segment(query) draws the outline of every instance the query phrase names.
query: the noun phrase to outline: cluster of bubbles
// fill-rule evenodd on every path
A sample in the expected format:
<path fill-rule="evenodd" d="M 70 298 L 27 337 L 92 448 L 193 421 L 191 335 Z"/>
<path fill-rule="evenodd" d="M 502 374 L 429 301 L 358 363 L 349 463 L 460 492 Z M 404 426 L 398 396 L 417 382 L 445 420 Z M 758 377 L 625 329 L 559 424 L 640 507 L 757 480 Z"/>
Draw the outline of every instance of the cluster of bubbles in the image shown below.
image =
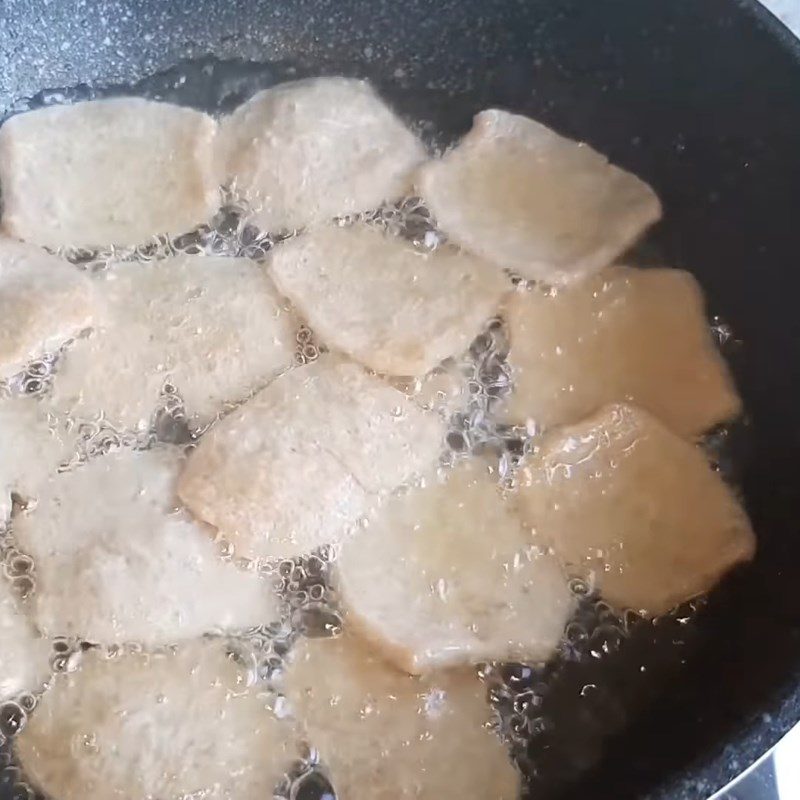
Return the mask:
<path fill-rule="evenodd" d="M 497 461 L 497 473 L 502 483 L 509 483 L 522 458 L 532 450 L 534 432 L 523 426 L 513 426 L 498 422 L 495 411 L 512 390 L 512 373 L 508 362 L 509 340 L 504 321 L 498 317 L 490 321 L 485 331 L 474 340 L 466 356 L 465 374 L 466 400 L 464 407 L 451 415 L 446 438 L 448 449 L 453 458 L 475 453 L 494 457 Z"/>
<path fill-rule="evenodd" d="M 138 431 L 123 429 L 117 427 L 104 418 L 97 418 L 76 423 L 70 420 L 66 420 L 67 433 L 70 429 L 70 425 L 76 425 L 78 437 L 75 452 L 70 460 L 61 467 L 62 471 L 70 469 L 89 460 L 123 449 L 145 450 L 157 440 L 153 429 Z"/>
<path fill-rule="evenodd" d="M 25 396 L 36 398 L 44 396 L 49 390 L 52 384 L 60 352 L 46 354 L 30 362 L 17 374 L 0 382 L 0 397 L 17 396 Z"/>
<path fill-rule="evenodd" d="M 24 729 L 29 715 L 35 710 L 38 700 L 34 694 L 26 692 L 0 705 L 0 796 L 11 798 L 15 800 L 33 800 L 38 797 L 33 788 L 25 781 L 21 770 L 14 760 L 11 744 L 14 738 Z"/>
<path fill-rule="evenodd" d="M 339 635 L 343 624 L 331 568 L 338 554 L 335 546 L 323 546 L 310 554 L 257 565 L 259 571 L 272 582 L 275 589 L 285 602 L 286 614 L 279 622 L 243 630 L 238 637 L 230 640 L 230 650 L 254 681 L 261 682 L 273 690 L 268 700 L 274 713 L 281 717 L 290 713 L 284 697 L 275 688 L 275 681 L 284 668 L 286 658 L 298 637 L 325 638 Z M 294 764 L 274 795 L 287 800 L 335 800 L 335 793 L 315 750 L 310 746 Z"/>
<path fill-rule="evenodd" d="M 285 777 L 276 788 L 273 797 L 277 800 L 336 800 L 336 793 L 328 776 L 325 766 L 321 761 L 319 752 L 312 746 L 305 744 L 301 748 L 297 758 L 287 771 Z"/>
<path fill-rule="evenodd" d="M 337 218 L 338 225 L 347 225 L 359 222 L 379 228 L 392 235 L 400 236 L 421 250 L 430 252 L 447 243 L 446 235 L 438 228 L 436 220 L 421 198 L 417 196 L 409 196 L 395 203 L 387 203 L 372 211 Z"/>
<path fill-rule="evenodd" d="M 12 748 L 13 739 L 24 729 L 29 717 L 35 710 L 38 703 L 38 695 L 32 692 L 24 691 L 0 704 L 0 797 L 16 800 L 33 800 L 38 797 L 33 788 L 25 781 L 21 770 L 15 761 Z M 3 551 L 3 568 L 8 578 L 8 550 Z M 29 558 L 22 554 L 13 557 Z M 16 586 L 12 580 L 15 591 L 19 591 Z M 22 574 L 28 572 L 27 567 Z M 29 568 L 32 570 L 32 561 Z"/>
<path fill-rule="evenodd" d="M 52 642 L 50 661 L 50 667 L 54 673 L 64 673 L 73 672 L 79 667 L 82 653 L 94 646 L 77 638 L 55 637 Z M 109 654 L 114 655 L 119 646 L 110 646 Z"/>
<path fill-rule="evenodd" d="M 313 362 L 317 360 L 322 349 L 316 344 L 313 331 L 307 325 L 301 325 L 297 332 L 296 337 L 295 362 L 298 366 Z"/>
<path fill-rule="evenodd" d="M 165 234 L 155 236 L 145 243 L 134 247 L 111 246 L 93 249 L 66 247 L 55 250 L 56 254 L 87 271 L 96 272 L 105 270 L 114 264 L 134 261 L 144 263 L 162 260 L 179 255 L 245 257 L 260 262 L 274 244 L 295 235 L 297 231 L 288 231 L 277 234 L 265 234 L 248 222 L 250 211 L 247 203 L 232 191 L 226 191 L 223 197 L 223 205 L 209 224 L 200 225 L 186 233 L 171 237 Z"/>
<path fill-rule="evenodd" d="M 192 428 L 188 419 L 183 399 L 175 386 L 168 382 L 163 387 L 155 410 L 151 418 L 151 435 L 158 441 L 165 443 L 177 445 L 183 445 L 191 443 L 197 434 Z"/>
<path fill-rule="evenodd" d="M 35 590 L 35 565 L 33 559 L 27 554 L 19 550 L 10 528 L 5 527 L 0 530 L 0 564 L 3 574 L 3 579 L 9 583 L 16 597 L 20 600 L 27 600 Z"/>
<path fill-rule="evenodd" d="M 31 692 L 23 692 L 0 704 L 0 796 L 5 796 L 4 792 L 8 790 L 14 799 L 29 798 L 33 800 L 35 793 L 23 780 L 19 769 L 13 761 L 11 750 L 11 743 L 14 737 L 24 729 L 28 716 L 35 710 L 38 700 L 37 696 Z M 18 549 L 10 528 L 3 525 L 0 529 L 0 565 L 3 574 L 0 579 L 7 581 L 18 600 L 23 603 L 27 601 L 35 590 L 35 564 L 31 557 Z"/>
<path fill-rule="evenodd" d="M 29 716 L 35 709 L 38 702 L 38 696 L 31 692 L 24 692 L 0 704 L 0 797 L 8 797 L 17 800 L 34 800 L 36 795 L 33 789 L 24 781 L 20 770 L 14 761 L 11 749 L 12 739 L 23 730 Z M 29 600 L 36 590 L 34 560 L 27 554 L 18 549 L 12 530 L 8 527 L 1 527 L 0 532 L 0 564 L 2 568 L 2 579 L 7 581 L 18 600 L 23 603 Z M 51 655 L 51 667 L 56 654 L 55 649 Z M 20 502 L 15 497 L 15 505 Z"/>

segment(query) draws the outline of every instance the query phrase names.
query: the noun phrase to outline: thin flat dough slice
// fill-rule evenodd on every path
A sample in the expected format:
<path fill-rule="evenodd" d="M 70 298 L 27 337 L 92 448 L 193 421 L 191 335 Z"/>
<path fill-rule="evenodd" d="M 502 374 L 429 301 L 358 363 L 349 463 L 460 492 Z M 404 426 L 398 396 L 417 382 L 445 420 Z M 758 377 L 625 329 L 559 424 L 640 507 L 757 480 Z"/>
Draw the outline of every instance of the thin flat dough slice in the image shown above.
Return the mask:
<path fill-rule="evenodd" d="M 560 567 L 500 496 L 499 487 L 481 462 L 464 462 L 442 476 L 432 475 L 421 485 L 387 500 L 369 526 L 344 543 L 338 560 L 338 587 L 348 623 L 376 645 L 394 665 L 413 674 L 423 674 L 437 668 L 494 660 L 546 661 L 560 640 L 574 601 Z"/>
<path fill-rule="evenodd" d="M 332 225 L 320 228 L 287 242 L 271 251 L 269 270 L 280 291 L 292 301 L 322 341 L 379 373 L 408 376 L 422 376 L 447 358 L 462 353 L 497 310 L 503 295 L 511 289 L 510 283 L 490 264 L 451 248 L 424 254 L 402 239 L 365 225 L 342 227 Z"/>
<path fill-rule="evenodd" d="M 28 620 L 17 606 L 8 583 L 0 577 L 0 703 L 5 701 L 25 691 L 30 692 L 38 690 L 50 674 L 49 664 L 50 644 L 36 633 Z"/>
<path fill-rule="evenodd" d="M 480 256 L 529 278 L 555 284 L 570 282 L 608 265 L 661 216 L 661 204 L 652 189 L 637 177 L 609 163 L 605 157 L 588 146 L 565 138 L 533 119 L 497 110 L 487 110 L 476 115 L 472 129 L 457 146 L 438 160 L 429 162 L 420 169 L 416 181 L 417 189 L 450 239 Z"/>
<path fill-rule="evenodd" d="M 442 800 L 447 797 L 462 800 L 517 800 L 520 790 L 520 779 L 497 735 L 488 728 L 490 709 L 486 699 L 486 689 L 472 672 L 451 671 L 424 679 L 410 677 L 393 669 L 352 637 L 347 635 L 334 639 L 305 640 L 299 644 L 286 671 L 284 690 L 294 712 L 328 769 L 338 800 Z"/>
<path fill-rule="evenodd" d="M 433 413 L 421 409 L 401 393 L 378 378 L 367 373 L 359 365 L 327 355 L 317 363 L 316 369 L 306 373 L 304 391 L 309 408 L 315 407 L 314 436 L 351 472 L 358 483 L 368 492 L 378 495 L 388 494 L 399 486 L 428 471 L 437 460 L 442 448 L 446 428 L 442 420 Z"/>
<path fill-rule="evenodd" d="M 93 247 L 109 245 L 134 246 L 157 234 L 180 234 L 207 220 L 215 211 L 220 200 L 212 163 L 216 124 L 208 115 L 183 107 L 136 98 L 117 98 L 44 108 L 11 117 L 0 129 L 0 181 L 3 187 L 3 230 L 12 236 L 50 247 Z"/>
<path fill-rule="evenodd" d="M 98 288 L 108 307 L 108 321 L 88 338 L 75 343 L 62 360 L 49 402 L 58 410 L 80 417 L 92 417 L 102 412 L 111 423 L 131 428 L 148 426 L 165 383 L 173 383 L 184 400 L 190 422 L 199 427 L 209 422 L 229 402 L 240 401 L 293 363 L 296 323 L 257 264 L 246 259 L 182 255 L 149 263 L 122 263 L 98 277 Z"/>
<path fill-rule="evenodd" d="M 278 425 L 294 423 L 289 417 L 258 405 L 258 398 L 248 403 L 246 414 L 236 413 L 224 421 L 224 431 L 215 429 L 204 436 L 198 452 L 192 454 L 179 486 L 180 497 L 195 516 L 216 528 L 223 537 L 234 546 L 237 556 L 257 560 L 291 557 L 308 552 L 324 544 L 338 542 L 368 514 L 373 504 L 372 499 L 344 466 L 318 442 L 307 443 L 277 434 Z"/>
<path fill-rule="evenodd" d="M 708 463 L 702 450 L 676 436 L 646 412 L 631 406 L 615 405 L 578 424 L 555 432 L 543 442 L 540 452 L 523 471 L 519 499 L 520 512 L 527 524 L 548 538 L 569 571 L 587 578 L 611 604 L 653 615 L 663 614 L 682 602 L 707 591 L 734 565 L 754 557 L 755 538 L 746 514 L 730 489 Z"/>
<path fill-rule="evenodd" d="M 14 743 L 25 776 L 47 795 L 64 800 L 140 800 L 147 797 L 171 800 L 197 796 L 211 800 L 262 800 L 271 796 L 294 758 L 291 725 L 276 718 L 267 708 L 267 698 L 258 686 L 247 688 L 245 677 L 217 640 L 192 642 L 172 654 L 129 654 L 110 659 L 98 650 L 85 653 L 77 671 L 59 675 Z"/>
<path fill-rule="evenodd" d="M 321 545 L 340 541 L 369 511 L 379 496 L 431 467 L 439 453 L 444 432 L 443 422 L 434 414 L 422 411 L 396 390 L 364 372 L 359 366 L 324 355 L 317 361 L 283 375 L 208 432 L 191 455 L 178 483 L 180 497 L 196 516 L 218 529 L 236 547 L 237 554 L 256 559 L 297 555 Z"/>
<path fill-rule="evenodd" d="M 0 236 L 0 379 L 10 377 L 23 368 L 25 364 L 36 357 L 59 348 L 68 340 L 89 326 L 97 315 L 97 301 L 90 280 L 71 264 L 34 246 Z"/>
<path fill-rule="evenodd" d="M 217 630 L 237 629 L 273 622 L 280 614 L 268 581 L 253 572 L 242 572 L 231 562 L 222 561 L 208 532 L 175 507 L 174 486 L 182 458 L 178 450 L 155 449 L 147 451 L 124 450 L 94 459 L 72 471 L 62 473 L 44 489 L 35 508 L 15 519 L 14 530 L 19 547 L 32 556 L 36 565 L 37 587 L 33 600 L 37 626 L 49 635 L 77 636 L 101 644 L 136 641 L 152 644 L 172 643 Z"/>
<path fill-rule="evenodd" d="M 77 444 L 77 437 L 67 432 L 57 420 L 49 418 L 38 402 L 25 398 L 7 398 L 0 401 L 0 527 L 8 518 L 11 511 L 11 493 L 16 493 L 26 500 L 35 500 L 47 482 L 55 476 L 61 463 L 67 461 L 74 452 Z"/>
<path fill-rule="evenodd" d="M 257 93 L 222 123 L 217 155 L 222 182 L 232 181 L 254 210 L 253 222 L 266 231 L 294 229 L 343 215 L 368 210 L 404 194 L 410 185 L 410 173 L 426 156 L 424 147 L 387 106 L 367 82 L 337 77 L 289 82 Z"/>
<path fill-rule="evenodd" d="M 631 402 L 649 410 L 680 435 L 694 436 L 740 414 L 741 403 L 724 359 L 715 346 L 706 319 L 702 290 L 690 273 L 672 269 L 636 269 L 611 267 L 585 283 L 547 294 L 538 291 L 520 292 L 509 298 L 505 312 L 511 345 L 509 357 L 514 388 L 501 415 L 508 421 L 522 423 L 531 418 L 542 427 L 575 422 L 611 402 Z"/>

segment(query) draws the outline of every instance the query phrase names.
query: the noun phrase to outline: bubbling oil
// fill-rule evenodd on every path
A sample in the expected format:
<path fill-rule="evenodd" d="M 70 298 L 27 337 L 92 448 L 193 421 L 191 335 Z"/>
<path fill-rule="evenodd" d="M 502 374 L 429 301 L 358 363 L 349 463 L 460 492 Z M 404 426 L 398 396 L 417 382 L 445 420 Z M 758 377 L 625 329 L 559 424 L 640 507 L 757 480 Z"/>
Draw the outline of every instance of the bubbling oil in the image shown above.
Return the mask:
<path fill-rule="evenodd" d="M 583 582 L 575 579 L 570 586 L 578 601 L 557 655 L 545 664 L 485 664 L 479 669 L 496 715 L 496 727 L 526 779 L 526 791 L 539 798 L 553 797 L 601 758 L 604 740 L 622 729 L 648 700 L 661 690 L 700 637 L 702 600 L 688 604 L 665 618 L 648 621 L 631 612 L 618 613 L 591 592 Z M 237 562 L 241 568 L 258 570 L 286 602 L 283 619 L 226 636 L 230 652 L 253 680 L 271 688 L 297 638 L 337 636 L 345 626 L 332 578 L 336 547 L 323 547 L 307 556 L 267 563 Z M 450 411 L 441 460 L 445 466 L 476 453 L 493 459 L 499 483 L 512 487 L 519 462 L 537 447 L 536 429 L 497 424 L 492 409 L 513 387 L 508 361 L 509 341 L 502 318 L 492 319 L 464 355 L 448 365 L 466 387 L 456 408 Z M 15 105 L 14 112 L 57 103 L 131 93 L 193 106 L 215 113 L 228 111 L 259 89 L 308 74 L 292 65 L 225 63 L 206 59 L 146 79 L 132 87 L 78 88 L 45 92 Z M 125 261 L 149 262 L 180 254 L 246 257 L 261 262 L 275 244 L 299 232 L 263 232 L 249 224 L 247 204 L 231 192 L 213 221 L 177 237 L 160 236 L 135 248 L 63 249 L 58 253 L 82 270 L 98 272 Z M 191 448 L 206 431 L 191 427 L 178 388 L 166 382 L 146 431 L 121 430 L 103 418 L 66 420 L 79 437 L 74 454 L 61 467 L 64 471 L 121 448 L 147 449 L 159 441 Z M 369 224 L 404 238 L 423 251 L 433 251 L 447 242 L 420 198 L 410 197 L 369 212 L 337 219 L 338 225 Z M 0 706 L 0 800 L 36 797 L 13 757 L 13 742 L 40 700 L 36 692 L 25 692 Z M 333 800 L 335 789 L 326 778 L 323 755 L 309 748 L 275 791 L 288 800 Z M 26 396 L 32 403 L 48 394 L 69 342 L 60 351 L 42 355 L 9 380 L 0 383 L 0 396 Z M 0 567 L 22 605 L 36 593 L 36 564 L 14 542 L 13 523 L 0 531 Z M 726 427 L 708 437 L 708 450 L 725 475 L 735 479 L 740 432 Z M 52 639 L 50 664 L 53 674 L 80 669 L 81 655 L 95 644 L 61 637 Z M 295 365 L 311 363 L 325 350 L 310 328 L 302 324 L 296 331 Z M 436 146 L 449 140 L 430 120 L 406 118 Z M 716 319 L 712 328 L 724 350 L 735 340 L 729 328 Z M 143 650 L 136 642 L 107 648 L 111 657 Z M 284 698 L 274 691 L 269 702 L 276 714 L 286 713 Z M 236 559 L 229 542 L 218 541 L 221 558 Z"/>

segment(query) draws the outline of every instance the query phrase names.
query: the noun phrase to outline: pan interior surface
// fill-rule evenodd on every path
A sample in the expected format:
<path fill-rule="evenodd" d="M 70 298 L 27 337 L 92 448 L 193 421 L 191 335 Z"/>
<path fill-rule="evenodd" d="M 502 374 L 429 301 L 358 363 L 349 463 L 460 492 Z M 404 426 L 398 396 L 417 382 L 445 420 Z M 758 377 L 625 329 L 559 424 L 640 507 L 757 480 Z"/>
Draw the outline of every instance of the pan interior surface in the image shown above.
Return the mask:
<path fill-rule="evenodd" d="M 707 294 L 710 312 L 733 336 L 726 346 L 748 414 L 746 422 L 721 434 L 719 444 L 734 473 L 760 541 L 756 563 L 729 578 L 700 609 L 621 632 L 604 625 L 603 609 L 587 603 L 584 622 L 588 639 L 576 643 L 576 657 L 547 672 L 509 664 L 503 677 L 511 692 L 497 699 L 500 704 L 543 695 L 521 758 L 532 776 L 531 797 L 629 798 L 702 798 L 714 792 L 767 749 L 800 717 L 800 618 L 796 459 L 800 443 L 800 320 L 795 309 L 800 282 L 796 268 L 800 170 L 795 147 L 800 126 L 800 50 L 766 13 L 730 1 L 650 0 L 506 2 L 378 3 L 367 6 L 350 0 L 283 3 L 207 0 L 174 3 L 74 2 L 53 5 L 9 0 L 0 29 L 0 102 L 4 115 L 48 103 L 130 93 L 225 113 L 259 90 L 276 83 L 317 74 L 366 76 L 431 145 L 444 147 L 468 129 L 474 112 L 495 106 L 526 114 L 591 145 L 650 183 L 664 202 L 664 219 L 637 251 L 637 261 L 679 267 L 695 273 Z"/>

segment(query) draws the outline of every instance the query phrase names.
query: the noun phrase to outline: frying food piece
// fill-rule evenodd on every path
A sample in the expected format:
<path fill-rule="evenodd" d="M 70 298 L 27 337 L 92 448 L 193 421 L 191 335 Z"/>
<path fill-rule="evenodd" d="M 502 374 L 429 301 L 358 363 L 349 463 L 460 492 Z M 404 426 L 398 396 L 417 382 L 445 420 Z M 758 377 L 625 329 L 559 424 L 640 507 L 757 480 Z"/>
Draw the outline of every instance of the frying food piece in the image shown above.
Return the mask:
<path fill-rule="evenodd" d="M 221 182 L 231 181 L 254 210 L 253 222 L 263 230 L 274 232 L 327 221 L 336 216 L 369 210 L 404 194 L 409 187 L 409 173 L 426 157 L 423 145 L 390 110 L 367 82 L 347 78 L 327 77 L 285 83 L 257 93 L 222 123 L 217 154 Z"/>
<path fill-rule="evenodd" d="M 444 432 L 443 422 L 434 414 L 420 410 L 397 391 L 355 365 L 322 355 L 316 362 L 286 373 L 209 431 L 191 455 L 179 481 L 179 496 L 196 516 L 218 529 L 235 547 L 238 555 L 253 558 L 283 557 L 304 553 L 322 544 L 338 542 L 374 506 L 377 499 L 423 471 L 427 471 L 438 455 Z"/>
<path fill-rule="evenodd" d="M 153 644 L 172 643 L 213 631 L 247 627 L 274 621 L 278 616 L 277 602 L 268 582 L 254 573 L 240 571 L 230 562 L 222 561 L 207 531 L 175 509 L 174 484 L 182 457 L 177 450 L 155 450 L 144 451 L 122 450 L 92 460 L 73 471 L 61 473 L 42 491 L 36 508 L 15 519 L 14 530 L 19 546 L 35 559 L 38 590 L 33 597 L 36 623 L 46 634 L 78 636 L 100 644 L 135 641 Z"/>
<path fill-rule="evenodd" d="M 55 350 L 92 323 L 97 311 L 97 303 L 90 280 L 69 263 L 38 248 L 0 236 L 0 378 L 8 378 L 22 369 L 26 363 L 46 352 Z"/>
<path fill-rule="evenodd" d="M 247 688 L 246 680 L 218 640 L 190 643 L 171 654 L 127 654 L 111 659 L 99 651 L 85 652 L 79 670 L 58 676 L 14 744 L 25 775 L 42 791 L 61 800 L 140 800 L 145 797 L 172 800 L 188 797 L 202 797 L 211 800 L 261 800 L 271 796 L 292 761 L 291 727 L 270 713 L 258 687 Z"/>
<path fill-rule="evenodd" d="M 485 688 L 472 672 L 453 671 L 422 680 L 399 673 L 348 635 L 334 639 L 303 640 L 295 650 L 293 662 L 287 667 L 284 688 L 291 706 L 329 770 L 338 800 L 354 800 L 365 797 L 376 800 L 441 800 L 448 797 L 463 800 L 517 800 L 521 781 L 498 737 L 486 727 L 490 717 Z"/>
<path fill-rule="evenodd" d="M 78 342 L 66 353 L 54 384 L 50 403 L 58 410 L 87 418 L 103 412 L 112 423 L 125 427 L 147 427 L 165 383 L 174 384 L 184 401 L 191 424 L 199 427 L 211 421 L 227 402 L 240 400 L 292 364 L 295 345 L 295 320 L 283 307 L 268 278 L 254 262 L 244 259 L 182 255 L 149 263 L 120 263 L 98 277 L 99 289 L 109 309 L 108 321 L 89 338 Z"/>
<path fill-rule="evenodd" d="M 734 565 L 754 557 L 755 538 L 746 515 L 732 491 L 710 467 L 702 451 L 676 436 L 644 410 L 617 404 L 576 425 L 553 432 L 522 473 L 519 506 L 525 523 L 549 538 L 555 551 L 570 571 L 588 579 L 611 604 L 653 615 L 665 613 L 680 603 L 709 590 Z"/>
<path fill-rule="evenodd" d="M 11 511 L 11 493 L 15 492 L 26 500 L 35 499 L 49 478 L 54 477 L 60 464 L 68 459 L 75 449 L 76 438 L 67 433 L 55 420 L 50 420 L 35 401 L 22 398 L 8 398 L 0 401 L 0 527 L 8 518 Z"/>
<path fill-rule="evenodd" d="M 497 110 L 487 110 L 476 115 L 472 129 L 457 146 L 438 160 L 428 162 L 419 171 L 415 186 L 449 238 L 478 255 L 529 278 L 557 285 L 576 280 L 609 264 L 637 239 L 646 228 L 661 217 L 661 204 L 652 189 L 632 174 L 610 164 L 605 157 L 588 146 L 563 137 L 532 119 Z"/>
<path fill-rule="evenodd" d="M 192 454 L 179 484 L 179 496 L 195 516 L 216 528 L 225 539 L 233 544 L 237 556 L 254 559 L 284 558 L 308 552 L 326 543 L 338 543 L 369 511 L 373 501 L 348 470 L 318 442 L 307 443 L 278 433 L 277 427 L 292 423 L 291 415 L 260 404 L 258 397 L 245 405 L 246 412 L 237 412 L 203 437 L 197 452 Z"/>
<path fill-rule="evenodd" d="M 398 237 L 385 234 L 374 228 L 359 225 L 350 227 L 326 226 L 283 244 L 271 252 L 270 272 L 280 291 L 292 301 L 322 341 L 356 359 L 377 372 L 407 376 L 422 376 L 448 357 L 462 353 L 496 311 L 501 298 L 512 287 L 493 266 L 456 250 L 440 250 L 426 255 Z"/>
<path fill-rule="evenodd" d="M 500 496 L 499 487 L 480 462 L 464 462 L 443 477 L 432 475 L 424 484 L 387 500 L 367 529 L 361 530 L 343 544 L 338 563 L 338 586 L 348 622 L 380 649 L 395 666 L 416 675 L 438 668 L 490 660 L 546 661 L 559 642 L 572 606 L 572 595 L 558 563 L 541 548 Z"/>
<path fill-rule="evenodd" d="M 714 344 L 708 328 L 701 289 L 690 273 L 672 269 L 635 269 L 611 267 L 585 283 L 547 294 L 538 291 L 520 292 L 510 298 L 505 311 L 511 343 L 509 358 L 515 390 L 506 402 L 504 418 L 517 423 L 532 419 L 544 428 L 577 421 L 606 404 L 619 401 L 635 403 L 653 413 L 677 433 L 691 437 L 738 415 L 742 407 L 727 366 Z"/>
<path fill-rule="evenodd" d="M 0 703 L 24 691 L 34 691 L 39 689 L 50 674 L 48 662 L 50 653 L 50 643 L 38 636 L 28 621 L 18 608 L 8 583 L 0 577 Z"/>
<path fill-rule="evenodd" d="M 303 407 L 302 416 L 294 419 L 303 423 L 306 440 L 319 442 L 346 468 L 366 491 L 375 494 L 386 494 L 430 468 L 439 455 L 444 434 L 444 425 L 434 414 L 426 413 L 380 379 L 370 375 L 357 365 L 329 354 L 304 368 L 282 378 L 282 386 L 275 389 L 276 395 L 284 399 L 284 406 L 300 401 Z"/>
<path fill-rule="evenodd" d="M 218 187 L 212 169 L 212 147 L 217 124 L 203 112 L 137 98 L 118 98 L 42 108 L 12 117 L 0 128 L 0 182 L 3 188 L 3 230 L 9 234 L 47 247 L 94 247 L 108 245 L 134 246 L 157 234 L 179 234 L 210 218 L 219 204 Z"/>

